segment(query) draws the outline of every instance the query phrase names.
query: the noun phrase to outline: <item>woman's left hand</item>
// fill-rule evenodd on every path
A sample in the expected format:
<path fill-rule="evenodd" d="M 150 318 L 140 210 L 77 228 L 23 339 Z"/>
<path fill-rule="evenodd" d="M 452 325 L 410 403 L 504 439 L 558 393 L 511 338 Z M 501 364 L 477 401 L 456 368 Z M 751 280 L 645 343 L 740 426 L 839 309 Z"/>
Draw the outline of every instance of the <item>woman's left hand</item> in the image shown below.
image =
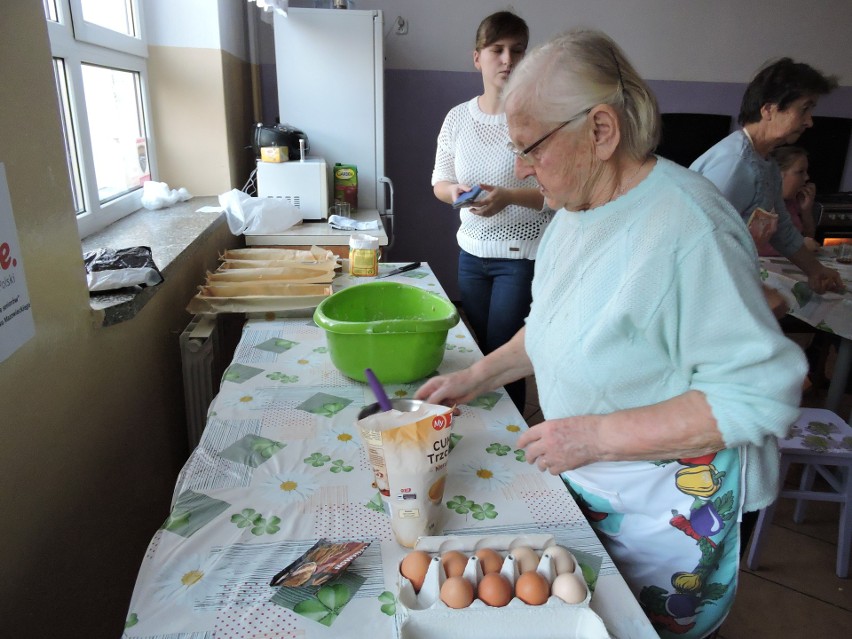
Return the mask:
<path fill-rule="evenodd" d="M 808 282 L 811 289 L 818 294 L 822 294 L 828 292 L 833 292 L 842 293 L 845 289 L 845 285 L 838 271 L 820 264 L 808 274 Z"/>
<path fill-rule="evenodd" d="M 725 444 L 705 395 L 701 391 L 689 390 L 682 394 L 655 404 L 615 411 L 607 414 L 575 416 L 544 421 L 523 433 L 518 440 L 518 446 L 524 448 L 527 461 L 554 475 L 600 461 L 642 461 L 675 459 L 700 456 L 723 449 Z"/>
<path fill-rule="evenodd" d="M 599 461 L 596 446 L 595 434 L 603 417 L 599 415 L 585 415 L 581 416 L 544 421 L 524 432 L 518 440 L 517 445 L 525 450 L 526 461 L 537 466 L 542 471 L 547 471 L 554 475 Z"/>
<path fill-rule="evenodd" d="M 473 214 L 484 217 L 490 217 L 498 213 L 512 203 L 510 199 L 510 194 L 508 190 L 502 187 L 497 187 L 485 184 L 481 184 L 482 189 L 486 192 L 485 196 L 476 201 L 474 206 L 468 209 Z"/>
<path fill-rule="evenodd" d="M 809 250 L 816 253 L 822 248 L 821 244 L 812 238 L 810 237 L 804 237 L 804 246 Z"/>

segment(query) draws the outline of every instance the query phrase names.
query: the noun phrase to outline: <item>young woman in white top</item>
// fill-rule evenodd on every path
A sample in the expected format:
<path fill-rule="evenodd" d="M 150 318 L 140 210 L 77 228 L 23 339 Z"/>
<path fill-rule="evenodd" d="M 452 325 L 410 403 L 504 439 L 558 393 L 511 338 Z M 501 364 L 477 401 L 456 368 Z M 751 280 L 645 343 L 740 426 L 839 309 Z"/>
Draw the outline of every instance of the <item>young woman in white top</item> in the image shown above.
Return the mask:
<path fill-rule="evenodd" d="M 504 344 L 522 327 L 530 307 L 534 260 L 539 241 L 552 216 L 550 209 L 543 210 L 543 197 L 534 179 L 518 179 L 514 173 L 514 157 L 507 148 L 508 132 L 505 113 L 501 104 L 501 92 L 509 76 L 526 51 L 529 35 L 527 24 L 512 12 L 503 11 L 487 16 L 478 27 L 473 63 L 482 75 L 484 93 L 453 108 L 446 117 L 438 137 L 435 165 L 432 177 L 433 191 L 439 200 L 451 204 L 462 194 L 479 184 L 484 192 L 472 205 L 460 208 L 461 222 L 457 237 L 460 248 L 458 280 L 463 308 L 482 350 L 487 354 Z M 525 381 L 521 380 L 506 387 L 518 409 L 523 410 L 525 399 Z"/>

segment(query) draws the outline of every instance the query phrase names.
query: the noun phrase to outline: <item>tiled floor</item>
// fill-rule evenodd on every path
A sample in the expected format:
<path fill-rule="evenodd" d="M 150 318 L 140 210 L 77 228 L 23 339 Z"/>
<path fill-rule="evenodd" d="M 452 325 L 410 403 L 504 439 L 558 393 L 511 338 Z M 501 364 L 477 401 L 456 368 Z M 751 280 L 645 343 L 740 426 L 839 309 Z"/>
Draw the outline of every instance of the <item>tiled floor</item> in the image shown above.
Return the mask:
<path fill-rule="evenodd" d="M 839 579 L 835 573 L 838 530 L 839 503 L 810 502 L 805 522 L 796 525 L 792 520 L 792 500 L 781 500 L 778 505 L 769 535 L 761 552 L 759 570 L 751 571 L 741 565 L 739 590 L 734 606 L 719 635 L 720 639 L 781 639 L 794 638 L 821 639 L 852 637 L 852 579 Z M 542 421 L 534 383 L 530 379 L 525 414 L 528 424 L 533 425 Z M 824 400 L 824 391 L 817 390 L 808 394 L 803 401 L 803 405 L 819 407 Z M 847 394 L 838 413 L 848 420 L 852 404 L 852 395 Z"/>

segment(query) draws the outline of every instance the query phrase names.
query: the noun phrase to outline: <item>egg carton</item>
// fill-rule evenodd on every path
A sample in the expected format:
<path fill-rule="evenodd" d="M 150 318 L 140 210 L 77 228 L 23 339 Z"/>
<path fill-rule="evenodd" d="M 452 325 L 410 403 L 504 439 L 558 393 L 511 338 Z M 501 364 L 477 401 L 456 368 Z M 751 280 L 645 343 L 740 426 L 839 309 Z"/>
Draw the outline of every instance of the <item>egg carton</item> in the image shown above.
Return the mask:
<path fill-rule="evenodd" d="M 551 535 L 510 535 L 464 536 L 421 537 L 413 549 L 433 554 L 421 589 L 416 593 L 411 582 L 399 573 L 399 592 L 396 618 L 400 639 L 514 639 L 528 635 L 533 628 L 538 639 L 609 639 L 609 634 L 602 620 L 589 606 L 591 595 L 587 586 L 584 600 L 575 604 L 570 604 L 551 594 L 546 602 L 540 605 L 530 605 L 515 597 L 504 607 L 492 607 L 477 598 L 466 608 L 453 609 L 440 600 L 440 590 L 446 578 L 440 557 L 445 552 L 456 550 L 469 555 L 463 575 L 476 588 L 483 575 L 481 563 L 474 553 L 481 548 L 490 548 L 504 557 L 500 573 L 509 580 L 513 588 L 520 573 L 519 562 L 512 554 L 513 547 L 529 546 L 541 556 L 536 570 L 552 585 L 556 575 L 554 558 L 542 551 L 556 543 Z M 585 584 L 579 563 L 575 559 L 574 574 Z"/>

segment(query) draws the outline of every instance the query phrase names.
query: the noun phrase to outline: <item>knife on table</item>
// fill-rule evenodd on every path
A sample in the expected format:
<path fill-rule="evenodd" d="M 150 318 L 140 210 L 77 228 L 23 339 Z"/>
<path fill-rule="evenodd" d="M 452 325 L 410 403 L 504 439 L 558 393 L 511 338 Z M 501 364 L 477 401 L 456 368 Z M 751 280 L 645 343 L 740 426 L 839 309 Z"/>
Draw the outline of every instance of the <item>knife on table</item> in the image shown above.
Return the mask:
<path fill-rule="evenodd" d="M 384 274 L 378 275 L 376 279 L 379 279 L 395 275 L 409 271 L 420 267 L 422 262 L 414 262 L 392 270 Z"/>

